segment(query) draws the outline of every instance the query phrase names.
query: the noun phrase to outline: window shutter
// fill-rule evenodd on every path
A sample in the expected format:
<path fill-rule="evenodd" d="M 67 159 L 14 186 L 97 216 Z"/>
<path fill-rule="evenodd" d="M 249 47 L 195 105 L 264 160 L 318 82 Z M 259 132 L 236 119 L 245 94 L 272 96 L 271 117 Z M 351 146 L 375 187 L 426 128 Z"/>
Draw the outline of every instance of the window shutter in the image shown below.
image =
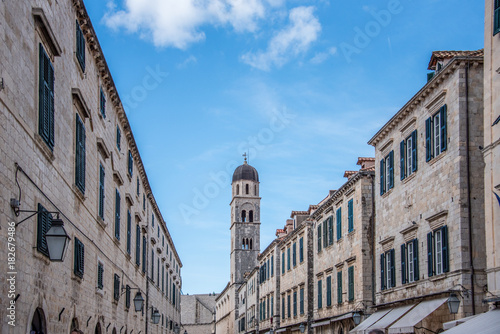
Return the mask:
<path fill-rule="evenodd" d="M 296 243 L 293 243 L 293 265 L 295 268 L 296 264 Z"/>
<path fill-rule="evenodd" d="M 303 261 L 303 238 L 300 238 L 299 241 L 299 262 L 302 263 Z"/>
<path fill-rule="evenodd" d="M 143 247 L 142 256 L 142 272 L 145 273 L 146 273 L 146 255 L 147 257 L 146 250 L 146 238 L 147 237 L 143 236 L 142 241 L 142 249 Z"/>
<path fill-rule="evenodd" d="M 341 212 L 341 208 L 339 208 L 336 213 L 337 225 L 337 240 L 341 239 L 342 235 L 342 219 L 341 221 L 342 216 Z"/>
<path fill-rule="evenodd" d="M 100 89 L 100 109 L 101 113 L 104 118 L 106 117 L 106 111 L 105 107 L 106 105 L 106 101 L 103 89 L 102 90 L 102 86 Z"/>
<path fill-rule="evenodd" d="M 418 162 L 417 145 L 417 130 L 414 130 L 412 133 L 412 172 L 414 172 L 417 170 L 418 166 Z"/>
<path fill-rule="evenodd" d="M 432 157 L 433 152 L 432 147 L 432 139 L 431 141 L 432 135 L 432 120 L 430 116 L 428 119 L 427 118 L 425 123 L 426 129 L 426 160 L 427 162 L 431 160 L 433 156 Z"/>
<path fill-rule="evenodd" d="M 118 191 L 118 189 L 116 189 L 115 198 L 115 236 L 119 241 L 120 237 L 120 195 Z"/>
<path fill-rule="evenodd" d="M 50 60 L 41 43 L 39 45 L 39 125 L 39 133 L 42 138 L 51 150 L 54 146 L 54 70 Z"/>
<path fill-rule="evenodd" d="M 348 290 L 349 295 L 348 297 L 349 301 L 353 301 L 354 299 L 354 268 L 352 265 L 348 270 L 348 276 L 349 292 Z"/>
<path fill-rule="evenodd" d="M 403 284 L 407 283 L 406 272 L 406 244 L 402 244 L 401 247 L 401 266 L 402 284 Z"/>
<path fill-rule="evenodd" d="M 137 223 L 136 228 L 136 264 L 139 265 L 140 263 L 140 227 Z"/>
<path fill-rule="evenodd" d="M 392 287 L 395 287 L 396 285 L 396 279 L 395 262 L 395 250 L 393 249 L 390 250 L 391 262 L 391 281 Z"/>
<path fill-rule="evenodd" d="M 128 165 L 128 172 L 131 177 L 133 174 L 133 159 L 131 151 L 129 149 Z"/>
<path fill-rule="evenodd" d="M 104 221 L 104 202 L 105 194 L 104 190 L 105 176 L 105 172 L 103 167 L 100 163 L 99 180 L 99 215 Z"/>
<path fill-rule="evenodd" d="M 445 151 L 447 148 L 447 105 L 444 105 L 440 110 L 440 114 L 441 138 L 441 152 Z"/>
<path fill-rule="evenodd" d="M 83 72 L 85 72 L 85 39 L 83 33 L 79 24 L 77 20 L 76 22 L 76 32 L 77 48 L 76 55 Z"/>
<path fill-rule="evenodd" d="M 40 204 L 38 204 L 37 231 L 37 250 L 43 254 L 49 256 L 47 243 L 46 240 L 45 235 L 51 227 L 52 219 L 52 215 L 48 213 L 46 209 Z"/>
<path fill-rule="evenodd" d="M 85 128 L 80 116 L 76 113 L 76 137 L 75 160 L 75 183 L 82 193 L 85 193 L 85 143 L 86 139 L 85 134 Z"/>
<path fill-rule="evenodd" d="M 448 236 L 448 228 L 446 225 L 442 227 L 442 234 L 441 232 L 442 240 L 442 247 L 443 267 L 443 272 L 449 272 L 449 257 Z"/>
<path fill-rule="evenodd" d="M 77 238 L 75 238 L 74 261 L 74 271 L 75 275 L 81 278 L 83 278 L 84 270 L 84 246 L 82 242 Z"/>
<path fill-rule="evenodd" d="M 319 280 L 317 284 L 318 292 L 318 308 L 322 308 L 322 280 Z"/>
<path fill-rule="evenodd" d="M 120 279 L 118 275 L 119 274 L 114 274 L 114 298 L 117 302 L 119 300 L 120 294 Z"/>
<path fill-rule="evenodd" d="M 271 256 L 271 264 L 270 262 L 271 268 L 271 277 L 275 276 L 274 275 L 274 256 Z"/>
<path fill-rule="evenodd" d="M 352 232 L 354 228 L 353 223 L 353 199 L 350 199 L 348 203 L 348 231 L 351 232 Z"/>
<path fill-rule="evenodd" d="M 285 253 L 283 250 L 282 255 L 282 274 L 286 273 L 285 272 Z"/>
<path fill-rule="evenodd" d="M 121 131 L 119 127 L 117 126 L 116 140 L 116 144 L 119 151 L 121 150 Z"/>
<path fill-rule="evenodd" d="M 383 158 L 380 162 L 380 193 L 382 196 L 385 192 L 385 181 L 384 183 L 385 177 L 384 179 L 385 171 L 384 160 Z"/>
<path fill-rule="evenodd" d="M 427 248 L 428 272 L 428 276 L 431 277 L 432 277 L 434 273 L 433 270 L 433 232 L 429 232 L 427 235 Z"/>
<path fill-rule="evenodd" d="M 419 280 L 419 262 L 418 243 L 418 239 L 414 239 L 413 242 L 413 246 L 414 262 L 413 260 L 414 266 L 414 279 L 415 281 Z"/>
<path fill-rule="evenodd" d="M 329 245 L 333 244 L 333 217 L 330 216 L 327 220 L 328 222 L 328 241 Z"/>
<path fill-rule="evenodd" d="M 323 223 L 323 248 L 326 248 L 328 245 L 328 230 L 327 228 L 328 222 L 326 219 Z"/>
<path fill-rule="evenodd" d="M 493 35 L 495 35 L 500 32 L 500 0 L 495 0 L 494 3 L 493 23 Z"/>
<path fill-rule="evenodd" d="M 386 254 L 382 253 L 380 258 L 381 272 L 381 290 L 385 290 L 386 288 L 386 284 L 385 286 L 386 281 L 385 272 L 386 274 L 385 267 L 385 255 Z"/>
<path fill-rule="evenodd" d="M 404 140 L 400 142 L 400 178 L 402 181 L 405 177 L 405 140 Z"/>
<path fill-rule="evenodd" d="M 326 295 L 327 301 L 326 305 L 329 306 L 331 306 L 331 276 L 328 276 L 326 280 Z"/>
<path fill-rule="evenodd" d="M 103 265 L 102 263 L 98 263 L 98 289 L 103 289 L 103 274 L 104 268 L 103 270 Z"/>
<path fill-rule="evenodd" d="M 131 215 L 130 210 L 128 210 L 127 213 L 127 253 L 130 254 L 131 252 Z"/>
<path fill-rule="evenodd" d="M 394 186 L 394 151 L 391 151 L 389 154 L 389 176 L 390 180 L 389 187 L 392 189 Z"/>
<path fill-rule="evenodd" d="M 290 270 L 291 268 L 291 263 L 290 248 L 287 248 L 287 270 Z"/>
<path fill-rule="evenodd" d="M 321 223 L 318 223 L 317 232 L 317 243 L 318 253 L 320 252 L 322 247 L 321 238 Z"/>
<path fill-rule="evenodd" d="M 342 272 L 340 271 L 338 272 L 337 273 L 337 293 L 338 301 L 337 299 L 338 304 L 341 304 L 342 302 L 343 297 L 342 294 Z"/>

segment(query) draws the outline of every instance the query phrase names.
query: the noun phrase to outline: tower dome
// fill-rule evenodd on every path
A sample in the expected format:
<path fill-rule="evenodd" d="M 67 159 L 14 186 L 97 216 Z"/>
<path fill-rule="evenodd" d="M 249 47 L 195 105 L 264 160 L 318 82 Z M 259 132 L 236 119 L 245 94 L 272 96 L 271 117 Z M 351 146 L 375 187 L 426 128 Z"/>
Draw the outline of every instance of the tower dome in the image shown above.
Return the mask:
<path fill-rule="evenodd" d="M 253 167 L 248 164 L 245 157 L 245 159 L 244 164 L 236 168 L 233 175 L 232 182 L 238 181 L 241 180 L 248 180 L 252 181 L 259 182 L 259 179 L 257 170 Z"/>

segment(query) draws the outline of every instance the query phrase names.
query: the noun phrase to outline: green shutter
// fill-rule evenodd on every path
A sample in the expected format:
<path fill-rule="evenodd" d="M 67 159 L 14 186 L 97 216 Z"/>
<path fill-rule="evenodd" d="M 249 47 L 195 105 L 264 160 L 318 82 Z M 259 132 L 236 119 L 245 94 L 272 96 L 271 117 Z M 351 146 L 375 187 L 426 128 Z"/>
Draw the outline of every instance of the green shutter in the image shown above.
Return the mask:
<path fill-rule="evenodd" d="M 406 172 L 405 165 L 405 140 L 404 140 L 400 142 L 400 178 L 402 181 L 405 177 L 405 170 Z"/>
<path fill-rule="evenodd" d="M 394 186 L 394 151 L 391 151 L 389 154 L 389 179 L 390 177 L 389 183 L 389 187 L 391 190 Z"/>
<path fill-rule="evenodd" d="M 121 199 L 120 198 L 120 194 L 118 191 L 118 189 L 116 189 L 115 198 L 115 236 L 119 241 L 120 237 L 120 203 Z"/>
<path fill-rule="evenodd" d="M 48 213 L 46 209 L 39 203 L 37 209 L 38 213 L 37 220 L 37 250 L 46 256 L 49 256 L 48 248 L 46 240 L 45 235 L 51 227 L 52 221 L 52 215 Z"/>
<path fill-rule="evenodd" d="M 500 32 L 500 0 L 495 0 L 494 3 L 493 22 L 493 35 L 495 35 Z"/>
<path fill-rule="evenodd" d="M 84 246 L 82 242 L 77 238 L 75 238 L 74 247 L 74 274 L 79 277 L 83 279 L 84 269 Z"/>
<path fill-rule="evenodd" d="M 447 105 L 444 105 L 440 110 L 440 117 L 441 137 L 441 152 L 445 151 L 447 148 Z"/>
<path fill-rule="evenodd" d="M 432 118 L 430 117 L 428 118 L 427 118 L 425 122 L 426 132 L 426 162 L 430 161 L 433 157 L 432 140 Z"/>
<path fill-rule="evenodd" d="M 414 262 L 414 279 L 415 281 L 419 280 L 419 266 L 418 239 L 415 239 L 411 242 L 413 242 Z"/>
<path fill-rule="evenodd" d="M 291 259 L 290 248 L 287 248 L 287 270 L 290 270 L 291 268 Z"/>
<path fill-rule="evenodd" d="M 293 247 L 292 251 L 293 255 L 293 265 L 295 268 L 296 264 L 296 243 L 294 242 L 292 247 Z"/>
<path fill-rule="evenodd" d="M 407 279 L 406 274 L 407 276 L 406 269 L 406 244 L 402 244 L 401 247 L 401 270 L 402 284 L 403 284 L 407 283 Z"/>
<path fill-rule="evenodd" d="M 428 276 L 431 277 L 432 277 L 434 273 L 433 266 L 433 232 L 429 232 L 427 235 L 427 251 L 428 271 Z"/>
<path fill-rule="evenodd" d="M 121 131 L 118 125 L 117 124 L 116 140 L 116 144 L 119 151 L 121 150 Z"/>
<path fill-rule="evenodd" d="M 103 270 L 104 272 L 103 264 L 99 262 L 98 265 L 98 284 L 97 284 L 99 289 L 103 289 Z"/>
<path fill-rule="evenodd" d="M 342 237 L 342 219 L 341 208 L 338 208 L 336 212 L 336 218 L 337 236 L 337 240 L 340 240 Z"/>
<path fill-rule="evenodd" d="M 385 162 L 383 158 L 380 162 L 380 195 L 383 195 L 385 192 Z"/>
<path fill-rule="evenodd" d="M 125 306 L 127 309 L 130 308 L 130 301 L 131 289 L 129 285 L 127 285 L 126 288 L 126 293 Z"/>
<path fill-rule="evenodd" d="M 348 299 L 349 301 L 353 301 L 354 299 L 354 266 L 352 266 L 348 268 Z"/>
<path fill-rule="evenodd" d="M 328 241 L 329 245 L 332 245 L 333 243 L 333 217 L 331 216 L 327 219 L 328 223 Z"/>
<path fill-rule="evenodd" d="M 104 189 L 105 181 L 105 172 L 103 167 L 101 163 L 100 165 L 99 174 L 99 217 L 104 220 L 104 203 L 105 193 Z"/>
<path fill-rule="evenodd" d="M 50 60 L 41 43 L 39 45 L 39 134 L 52 151 L 54 145 L 54 69 Z"/>
<path fill-rule="evenodd" d="M 328 245 L 328 232 L 327 228 L 328 222 L 326 219 L 323 223 L 323 248 L 326 248 Z"/>
<path fill-rule="evenodd" d="M 299 262 L 302 263 L 303 261 L 303 240 L 302 236 L 299 240 Z"/>
<path fill-rule="evenodd" d="M 76 137 L 75 160 L 75 183 L 79 190 L 83 193 L 85 193 L 85 177 L 86 161 L 85 144 L 86 138 L 84 125 L 79 115 L 76 113 Z"/>
<path fill-rule="evenodd" d="M 140 227 L 137 223 L 136 228 L 136 265 L 139 265 L 140 263 Z"/>
<path fill-rule="evenodd" d="M 106 118 L 106 101 L 104 92 L 101 86 L 100 91 L 100 110 L 103 117 L 104 118 Z"/>
<path fill-rule="evenodd" d="M 389 253 L 389 254 L 391 258 L 391 282 L 392 286 L 390 287 L 395 287 L 396 285 L 396 279 L 395 262 L 395 250 L 393 249 L 391 249 Z"/>
<path fill-rule="evenodd" d="M 274 275 L 274 255 L 272 255 L 271 258 L 271 264 L 270 262 L 271 268 L 271 277 L 275 276 Z"/>
<path fill-rule="evenodd" d="M 332 305 L 331 294 L 331 276 L 328 276 L 326 280 L 326 295 L 327 303 L 326 301 L 327 306 L 331 306 Z"/>
<path fill-rule="evenodd" d="M 342 287 L 342 272 L 340 271 L 338 272 L 337 273 L 337 303 L 340 304 L 343 302 Z"/>
<path fill-rule="evenodd" d="M 448 236 L 448 228 L 446 225 L 441 228 L 442 232 L 441 234 L 442 240 L 442 250 L 443 268 L 443 272 L 449 272 L 450 268 L 449 263 L 449 257 Z"/>
<path fill-rule="evenodd" d="M 114 274 L 114 298 L 117 302 L 119 300 L 120 294 L 120 277 L 116 274 Z"/>
<path fill-rule="evenodd" d="M 385 255 L 383 252 L 380 257 L 380 264 L 381 276 L 380 274 L 381 280 L 381 290 L 385 290 L 386 288 L 386 279 L 385 260 Z"/>
<path fill-rule="evenodd" d="M 350 199 L 348 203 L 348 232 L 352 232 L 354 228 L 353 223 L 353 199 Z"/>
<path fill-rule="evenodd" d="M 129 176 L 132 176 L 133 174 L 133 159 L 131 151 L 129 149 L 128 166 L 128 170 Z"/>
<path fill-rule="evenodd" d="M 417 143 L 417 130 L 414 130 L 411 135 L 412 139 L 412 172 L 413 172 L 417 171 L 418 165 Z"/>
<path fill-rule="evenodd" d="M 317 243 L 318 253 L 320 252 L 322 248 L 321 237 L 321 223 L 318 223 L 317 232 Z"/>
<path fill-rule="evenodd" d="M 127 213 L 127 253 L 130 254 L 131 252 L 131 215 L 130 210 L 128 210 Z"/>
<path fill-rule="evenodd" d="M 318 309 L 321 309 L 322 307 L 322 280 L 319 280 L 317 284 L 318 294 L 317 299 L 318 297 Z"/>
<path fill-rule="evenodd" d="M 285 272 L 285 253 L 283 250 L 282 255 L 282 274 L 286 273 Z"/>
<path fill-rule="evenodd" d="M 83 33 L 79 24 L 77 20 L 76 23 L 76 39 L 77 47 L 76 56 L 79 63 L 83 72 L 85 72 L 85 39 Z"/>

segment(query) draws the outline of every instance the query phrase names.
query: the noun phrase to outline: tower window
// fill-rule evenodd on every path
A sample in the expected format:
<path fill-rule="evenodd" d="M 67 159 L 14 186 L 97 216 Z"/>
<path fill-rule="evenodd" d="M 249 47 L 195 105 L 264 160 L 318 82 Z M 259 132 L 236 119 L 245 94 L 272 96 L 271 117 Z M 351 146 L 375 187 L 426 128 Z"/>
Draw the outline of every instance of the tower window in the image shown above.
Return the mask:
<path fill-rule="evenodd" d="M 253 248 L 253 239 L 250 239 L 250 244 L 249 242 L 250 248 L 251 251 Z"/>
<path fill-rule="evenodd" d="M 249 213 L 249 222 L 253 222 L 253 210 L 250 210 Z"/>
<path fill-rule="evenodd" d="M 237 185 L 236 188 L 236 195 L 239 195 L 239 185 Z"/>
<path fill-rule="evenodd" d="M 247 184 L 245 185 L 246 189 L 246 194 L 249 194 L 249 185 Z"/>
<path fill-rule="evenodd" d="M 257 185 L 254 185 L 254 195 L 257 196 Z"/>
<path fill-rule="evenodd" d="M 244 209 L 241 214 L 241 220 L 242 222 L 246 222 L 246 212 Z"/>

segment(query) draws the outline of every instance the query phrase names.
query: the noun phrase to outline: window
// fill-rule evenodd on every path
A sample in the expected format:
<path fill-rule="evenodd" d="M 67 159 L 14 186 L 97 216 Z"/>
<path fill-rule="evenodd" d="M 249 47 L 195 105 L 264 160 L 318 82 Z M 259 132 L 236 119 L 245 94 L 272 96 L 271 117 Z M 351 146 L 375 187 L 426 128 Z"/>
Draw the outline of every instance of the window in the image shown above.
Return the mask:
<path fill-rule="evenodd" d="M 389 289 L 396 286 L 395 277 L 396 277 L 395 266 L 395 255 L 394 248 L 390 250 L 381 254 L 381 290 Z"/>
<path fill-rule="evenodd" d="M 353 199 L 352 199 L 348 201 L 348 231 L 349 233 L 353 231 L 354 230 L 353 217 Z"/>
<path fill-rule="evenodd" d="M 291 296 L 289 293 L 287 296 L 287 317 L 290 318 L 291 316 Z"/>
<path fill-rule="evenodd" d="M 494 8 L 493 31 L 493 35 L 495 35 L 500 32 L 500 0 L 495 0 L 494 3 Z"/>
<path fill-rule="evenodd" d="M 39 45 L 39 134 L 44 141 L 52 151 L 54 145 L 54 69 L 49 57 L 45 51 L 41 43 Z"/>
<path fill-rule="evenodd" d="M 283 250 L 282 255 L 282 274 L 285 274 L 285 253 Z"/>
<path fill-rule="evenodd" d="M 427 234 L 427 238 L 428 250 L 428 276 L 438 275 L 449 271 L 449 259 L 448 236 L 448 226 L 444 226 L 434 231 Z"/>
<path fill-rule="evenodd" d="M 136 265 L 140 265 L 140 228 L 139 224 L 136 224 Z"/>
<path fill-rule="evenodd" d="M 85 128 L 80 116 L 76 113 L 76 137 L 75 160 L 75 184 L 82 193 L 85 193 L 85 174 L 86 164 L 85 143 L 86 139 Z"/>
<path fill-rule="evenodd" d="M 127 210 L 127 252 L 130 256 L 131 250 L 131 215 L 130 210 Z"/>
<path fill-rule="evenodd" d="M 321 238 L 322 234 L 321 223 L 318 223 L 317 232 L 317 243 L 318 253 L 321 252 L 322 247 L 322 243 Z"/>
<path fill-rule="evenodd" d="M 136 188 L 136 193 L 138 197 L 140 193 L 140 188 L 139 177 L 137 177 L 136 186 L 137 190 Z"/>
<path fill-rule="evenodd" d="M 304 304 L 304 289 L 302 286 L 300 289 L 300 314 L 303 315 L 305 311 Z"/>
<path fill-rule="evenodd" d="M 52 215 L 40 204 L 38 204 L 38 210 L 37 208 L 38 213 L 37 222 L 37 250 L 43 254 L 48 257 L 49 256 L 47 243 L 46 240 L 45 235 L 51 227 L 52 221 Z"/>
<path fill-rule="evenodd" d="M 401 266 L 402 280 L 402 284 L 411 283 L 419 279 L 418 252 L 418 240 L 414 239 L 407 243 L 401 245 Z"/>
<path fill-rule="evenodd" d="M 294 291 L 293 294 L 293 316 L 296 317 L 297 315 L 297 291 Z"/>
<path fill-rule="evenodd" d="M 125 306 L 128 310 L 130 307 L 130 305 L 131 289 L 129 285 L 126 285 L 125 304 Z"/>
<path fill-rule="evenodd" d="M 165 272 L 165 268 L 166 267 L 162 266 L 162 282 L 161 287 L 163 293 L 164 291 L 164 280 Z"/>
<path fill-rule="evenodd" d="M 128 156 L 128 173 L 131 178 L 133 174 L 133 159 L 131 151 L 129 149 Z"/>
<path fill-rule="evenodd" d="M 153 229 L 155 225 L 155 217 L 153 213 L 152 215 L 152 225 Z"/>
<path fill-rule="evenodd" d="M 114 300 L 117 301 L 119 300 L 120 296 L 120 278 L 118 274 L 114 274 L 114 287 L 113 292 Z"/>
<path fill-rule="evenodd" d="M 292 253 L 293 267 L 296 267 L 296 243 L 294 242 L 292 246 Z"/>
<path fill-rule="evenodd" d="M 115 236 L 119 241 L 120 237 L 120 200 L 121 202 L 120 195 L 118 189 L 116 189 L 115 194 Z"/>
<path fill-rule="evenodd" d="M 76 23 L 76 56 L 79 63 L 83 72 L 85 72 L 85 39 L 83 33 L 79 24 L 77 20 Z"/>
<path fill-rule="evenodd" d="M 142 256 L 142 272 L 145 273 L 146 273 L 146 251 L 147 241 L 145 236 L 143 236 L 142 239 L 142 249 L 143 247 Z"/>
<path fill-rule="evenodd" d="M 348 269 L 348 301 L 354 301 L 354 266 L 350 266 Z"/>
<path fill-rule="evenodd" d="M 299 240 L 299 263 L 302 263 L 304 261 L 303 246 L 303 238 L 302 236 Z"/>
<path fill-rule="evenodd" d="M 146 207 L 145 196 L 144 192 L 143 194 L 143 211 L 145 211 Z"/>
<path fill-rule="evenodd" d="M 426 161 L 430 161 L 432 158 L 436 157 L 447 149 L 447 105 L 443 105 L 437 113 L 430 117 L 426 121 Z"/>
<path fill-rule="evenodd" d="M 327 307 L 331 306 L 332 305 L 331 286 L 331 276 L 328 276 L 326 280 L 326 303 Z"/>
<path fill-rule="evenodd" d="M 84 246 L 82 242 L 77 238 L 75 238 L 74 259 L 74 274 L 79 277 L 83 279 L 84 269 Z"/>
<path fill-rule="evenodd" d="M 290 251 L 291 251 L 289 247 L 287 249 L 287 270 L 290 270 L 291 268 L 291 255 Z"/>
<path fill-rule="evenodd" d="M 117 124 L 116 135 L 116 145 L 119 151 L 121 151 L 121 131 L 118 125 Z"/>
<path fill-rule="evenodd" d="M 285 296 L 283 293 L 281 300 L 282 298 L 282 317 L 280 318 L 285 319 Z"/>
<path fill-rule="evenodd" d="M 156 282 L 158 287 L 159 287 L 160 281 L 160 259 L 161 258 L 157 257 L 157 280 Z"/>
<path fill-rule="evenodd" d="M 151 275 L 150 277 L 153 282 L 154 282 L 154 262 L 155 264 L 154 257 L 154 249 L 151 249 Z"/>
<path fill-rule="evenodd" d="M 321 309 L 322 307 L 322 280 L 318 280 L 317 287 L 318 292 L 317 293 L 317 297 L 318 309 Z"/>
<path fill-rule="evenodd" d="M 380 194 L 382 195 L 394 187 L 394 151 L 391 151 L 385 158 L 380 161 Z"/>
<path fill-rule="evenodd" d="M 101 163 L 100 165 L 99 172 L 99 194 L 98 213 L 99 217 L 103 220 L 104 220 L 104 205 L 105 191 L 104 187 L 105 183 L 105 172 L 103 167 Z"/>
<path fill-rule="evenodd" d="M 106 101 L 104 92 L 101 85 L 100 92 L 100 111 L 103 118 L 106 118 Z"/>
<path fill-rule="evenodd" d="M 330 216 L 327 221 L 328 227 L 328 244 L 331 245 L 333 244 L 333 217 Z"/>
<path fill-rule="evenodd" d="M 98 268 L 97 273 L 98 271 L 97 280 L 97 288 L 102 290 L 103 288 L 103 278 L 104 268 L 102 263 L 100 262 L 98 262 Z"/>
<path fill-rule="evenodd" d="M 271 258 L 271 265 L 270 263 L 271 267 L 271 277 L 274 277 L 274 255 L 272 255 Z"/>
<path fill-rule="evenodd" d="M 342 237 L 342 217 L 341 208 L 338 208 L 336 212 L 336 218 L 337 236 L 337 240 L 340 240 Z"/>
<path fill-rule="evenodd" d="M 249 186 L 247 183 L 245 186 L 245 193 L 248 194 L 249 194 Z"/>
<path fill-rule="evenodd" d="M 338 271 L 340 272 L 337 272 L 337 303 L 340 304 L 343 302 L 343 298 L 342 279 L 342 271 Z"/>
<path fill-rule="evenodd" d="M 400 174 L 401 180 L 405 179 L 406 177 L 410 175 L 417 170 L 417 130 L 414 130 L 412 134 L 400 143 Z"/>
<path fill-rule="evenodd" d="M 273 317 L 274 315 L 274 298 L 272 294 L 271 297 L 271 307 L 270 316 Z"/>

